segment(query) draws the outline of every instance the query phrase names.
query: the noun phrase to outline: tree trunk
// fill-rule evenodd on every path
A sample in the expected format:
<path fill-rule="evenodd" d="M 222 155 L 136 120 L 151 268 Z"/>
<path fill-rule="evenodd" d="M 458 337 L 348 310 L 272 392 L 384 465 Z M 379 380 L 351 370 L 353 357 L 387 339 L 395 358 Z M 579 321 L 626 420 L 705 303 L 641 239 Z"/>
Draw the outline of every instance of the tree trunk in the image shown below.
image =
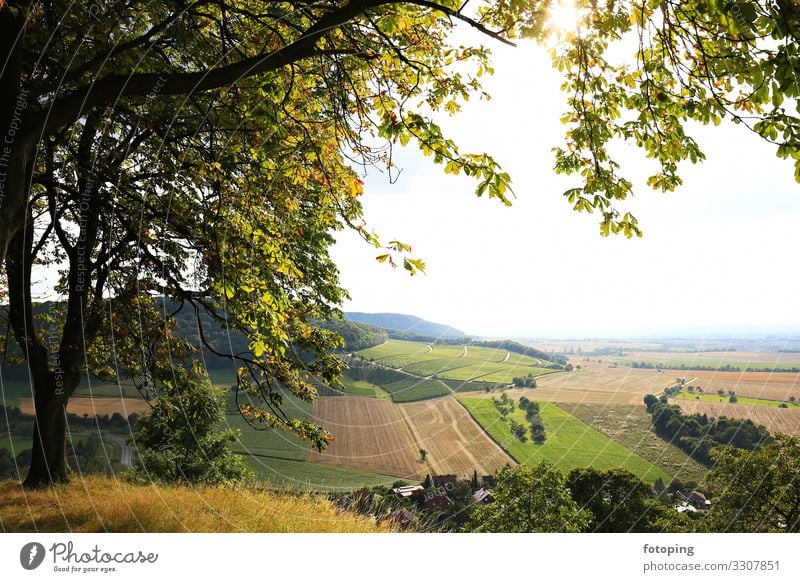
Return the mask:
<path fill-rule="evenodd" d="M 66 462 L 66 409 L 68 398 L 65 390 L 63 394 L 55 394 L 56 388 L 52 385 L 49 390 L 41 390 L 37 387 L 35 400 L 36 414 L 33 432 L 33 446 L 31 464 L 24 485 L 31 488 L 46 487 L 54 484 L 67 482 L 69 478 L 68 466 Z M 51 376 L 51 384 L 55 380 Z"/>
<path fill-rule="evenodd" d="M 27 198 L 27 187 L 25 177 L 25 172 L 30 145 L 24 133 L 23 120 L 31 105 L 28 92 L 22 90 L 21 77 L 26 17 L 30 2 L 19 2 L 12 2 L 16 10 L 0 9 L 0 93 L 0 263 L 5 258 L 10 242 L 20 225 L 24 222 Z"/>

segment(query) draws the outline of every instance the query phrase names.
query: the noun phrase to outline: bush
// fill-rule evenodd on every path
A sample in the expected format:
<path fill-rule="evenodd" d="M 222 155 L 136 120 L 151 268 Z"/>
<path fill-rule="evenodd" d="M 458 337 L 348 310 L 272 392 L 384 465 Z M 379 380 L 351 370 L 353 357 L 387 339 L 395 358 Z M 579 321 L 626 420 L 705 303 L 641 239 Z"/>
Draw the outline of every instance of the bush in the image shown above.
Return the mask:
<path fill-rule="evenodd" d="M 179 365 L 158 375 L 156 381 L 157 397 L 152 403 L 152 411 L 141 418 L 131 439 L 139 453 L 138 465 L 132 471 L 133 478 L 137 480 L 190 484 L 234 484 L 249 480 L 251 474 L 243 457 L 231 452 L 230 444 L 236 440 L 237 431 L 231 430 L 218 431 L 217 427 L 225 420 L 227 391 L 214 388 L 197 361 L 190 368 Z"/>

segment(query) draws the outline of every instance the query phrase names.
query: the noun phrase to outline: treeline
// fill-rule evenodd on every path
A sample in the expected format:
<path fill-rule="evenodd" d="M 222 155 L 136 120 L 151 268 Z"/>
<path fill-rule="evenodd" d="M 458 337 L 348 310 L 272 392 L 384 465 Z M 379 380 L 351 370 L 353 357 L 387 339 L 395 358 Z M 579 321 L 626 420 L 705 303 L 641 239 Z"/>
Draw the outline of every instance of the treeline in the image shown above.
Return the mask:
<path fill-rule="evenodd" d="M 666 396 L 657 397 L 649 393 L 644 399 L 647 410 L 651 415 L 653 428 L 656 434 L 677 445 L 688 454 L 703 464 L 710 466 L 712 462 L 710 451 L 719 445 L 731 445 L 738 448 L 752 451 L 771 440 L 771 436 L 765 427 L 757 425 L 750 419 L 733 419 L 722 416 L 718 418 L 710 418 L 705 414 L 684 415 L 678 405 L 669 405 Z"/>
<path fill-rule="evenodd" d="M 552 362 L 559 365 L 556 369 L 560 369 L 560 365 L 566 364 L 567 360 L 562 356 L 548 353 L 529 346 L 525 345 L 513 340 L 486 340 L 484 341 L 474 341 L 469 344 L 478 347 L 485 347 L 499 349 L 504 349 L 510 352 L 516 353 Z"/>
<path fill-rule="evenodd" d="M 633 362 L 630 364 L 632 368 L 651 369 L 677 370 L 688 371 L 708 371 L 731 372 L 742 372 L 742 367 L 728 364 L 718 366 L 687 364 L 683 363 L 679 365 L 647 362 Z M 792 367 L 746 367 L 743 371 L 750 372 L 783 373 L 800 373 L 800 366 L 794 366 Z"/>
<path fill-rule="evenodd" d="M 343 338 L 344 342 L 344 350 L 350 352 L 359 351 L 385 343 L 390 336 L 385 329 L 380 328 L 367 324 L 346 320 L 336 320 L 332 319 L 319 324 L 324 328 L 337 334 Z"/>
<path fill-rule="evenodd" d="M 716 366 L 698 365 L 691 364 L 687 366 L 685 363 L 679 365 L 647 362 L 641 361 L 643 362 L 633 362 L 630 364 L 632 368 L 651 369 L 677 370 L 692 371 L 742 371 L 740 367 L 728 364 Z M 751 368 L 746 371 L 753 371 Z"/>
<path fill-rule="evenodd" d="M 515 387 L 526 388 L 536 388 L 537 384 L 536 380 L 533 375 L 529 373 L 526 377 L 513 377 L 512 383 Z"/>
<path fill-rule="evenodd" d="M 392 330 L 387 330 L 388 338 L 391 339 L 418 342 L 422 342 L 440 345 L 462 345 L 469 342 L 470 338 L 442 338 L 435 336 L 418 334 L 411 332 L 407 332 Z"/>

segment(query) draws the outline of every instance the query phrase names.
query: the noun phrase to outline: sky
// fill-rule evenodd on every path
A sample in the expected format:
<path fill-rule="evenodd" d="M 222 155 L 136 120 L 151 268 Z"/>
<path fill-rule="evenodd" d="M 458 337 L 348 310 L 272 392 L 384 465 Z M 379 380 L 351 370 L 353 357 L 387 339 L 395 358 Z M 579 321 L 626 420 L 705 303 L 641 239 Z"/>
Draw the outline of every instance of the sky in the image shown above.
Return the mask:
<path fill-rule="evenodd" d="M 341 282 L 353 298 L 344 305 L 347 311 L 407 313 L 454 326 L 470 334 L 497 337 L 640 337 L 718 330 L 748 330 L 752 332 L 800 328 L 800 273 L 794 258 L 800 243 L 800 185 L 794 181 L 792 163 L 775 157 L 774 148 L 741 126 L 691 127 L 690 132 L 707 156 L 705 163 L 682 166 L 683 186 L 675 193 L 657 193 L 644 185 L 646 165 L 633 147 L 618 157 L 624 172 L 634 179 L 636 197 L 620 207 L 634 211 L 644 232 L 644 238 L 601 237 L 596 215 L 575 213 L 561 192 L 579 184 L 577 177 L 555 176 L 552 148 L 562 142 L 564 130 L 558 119 L 566 108 L 559 77 L 543 50 L 524 44 L 515 49 L 492 45 L 496 75 L 484 82 L 492 101 L 471 101 L 456 118 L 436 118 L 464 152 L 488 152 L 510 173 L 516 197 L 512 207 L 474 195 L 475 183 L 466 177 L 445 175 L 442 168 L 410 148 L 397 153 L 395 161 L 403 170 L 397 182 L 391 185 L 386 175 L 374 171 L 367 176 L 363 201 L 367 223 L 386 240 L 397 239 L 412 245 L 414 255 L 428 263 L 425 274 L 412 277 L 375 260 L 378 252 L 351 232 L 340 233 L 332 254 L 341 271 Z"/>

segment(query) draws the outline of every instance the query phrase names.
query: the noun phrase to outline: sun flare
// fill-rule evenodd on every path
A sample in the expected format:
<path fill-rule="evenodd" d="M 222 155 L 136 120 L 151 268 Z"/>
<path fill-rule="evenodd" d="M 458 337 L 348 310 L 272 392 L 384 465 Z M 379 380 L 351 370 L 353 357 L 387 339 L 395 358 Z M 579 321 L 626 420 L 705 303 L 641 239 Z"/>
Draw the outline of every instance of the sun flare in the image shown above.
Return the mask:
<path fill-rule="evenodd" d="M 576 31 L 585 10 L 577 4 L 576 0 L 554 0 L 547 12 L 547 21 L 552 28 L 555 34 L 564 34 Z"/>

